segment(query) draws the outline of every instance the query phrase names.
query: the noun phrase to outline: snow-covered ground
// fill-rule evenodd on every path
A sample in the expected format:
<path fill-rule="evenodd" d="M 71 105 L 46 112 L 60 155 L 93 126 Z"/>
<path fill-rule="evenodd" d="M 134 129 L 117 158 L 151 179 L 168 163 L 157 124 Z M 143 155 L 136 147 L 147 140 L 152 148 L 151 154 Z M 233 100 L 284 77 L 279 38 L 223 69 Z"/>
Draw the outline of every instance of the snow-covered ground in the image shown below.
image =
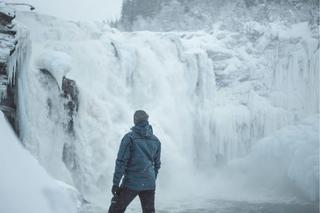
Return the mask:
<path fill-rule="evenodd" d="M 72 187 L 51 178 L 47 173 L 44 168 L 42 168 L 36 160 L 28 151 L 24 149 L 6 120 L 2 112 L 0 112 L 0 133 L 1 137 L 0 146 L 0 169 L 1 173 L 0 178 L 0 212 L 21 213 L 29 212 L 38 213 L 76 213 L 78 210 L 79 203 L 77 191 Z"/>
<path fill-rule="evenodd" d="M 106 209 L 109 204 L 115 156 L 122 136 L 132 126 L 132 112 L 141 108 L 148 112 L 156 134 L 162 141 L 163 153 L 158 185 L 158 203 L 162 209 L 171 208 L 171 203 L 184 199 L 200 208 L 195 200 L 219 199 L 282 202 L 290 200 L 319 200 L 315 192 L 319 178 L 319 131 L 318 127 L 319 101 L 319 57 L 318 40 L 313 38 L 307 23 L 300 23 L 289 26 L 281 23 L 260 24 L 255 22 L 245 23 L 243 29 L 237 32 L 224 29 L 222 23 L 216 23 L 211 32 L 141 32 L 123 33 L 102 24 L 70 22 L 39 14 L 19 13 L 17 18 L 30 29 L 32 44 L 31 68 L 20 76 L 19 89 L 20 94 L 19 109 L 21 119 L 23 143 L 53 177 L 75 186 L 94 209 Z M 79 110 L 75 118 L 74 135 L 67 133 L 64 127 L 68 115 L 64 108 L 64 101 L 60 96 L 60 79 L 63 74 L 76 81 L 80 94 Z M 56 81 L 39 71 L 39 67 L 47 69 L 56 77 Z M 66 143 L 70 148 L 64 152 Z M 309 121 L 303 121 L 309 117 L 314 118 Z"/>

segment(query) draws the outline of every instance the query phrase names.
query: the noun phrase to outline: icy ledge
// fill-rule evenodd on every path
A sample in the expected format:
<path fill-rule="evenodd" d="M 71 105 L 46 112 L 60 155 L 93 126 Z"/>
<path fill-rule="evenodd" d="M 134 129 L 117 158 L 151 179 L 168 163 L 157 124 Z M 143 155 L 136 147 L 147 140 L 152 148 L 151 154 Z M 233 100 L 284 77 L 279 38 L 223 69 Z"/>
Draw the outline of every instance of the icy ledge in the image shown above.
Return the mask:
<path fill-rule="evenodd" d="M 72 60 L 70 56 L 64 52 L 51 50 L 45 50 L 39 57 L 37 61 L 37 65 L 39 69 L 45 70 L 51 74 L 52 76 L 57 82 L 57 83 L 61 89 L 62 87 L 63 78 L 71 69 L 71 62 Z"/>
<path fill-rule="evenodd" d="M 0 169 L 1 173 L 0 178 L 0 212 L 21 213 L 29 212 L 32 213 L 77 213 L 77 205 L 79 205 L 78 196 L 76 190 L 65 184 L 52 179 L 32 156 L 21 146 L 5 118 L 2 112 L 0 112 L 0 133 L 1 137 L 0 146 Z"/>

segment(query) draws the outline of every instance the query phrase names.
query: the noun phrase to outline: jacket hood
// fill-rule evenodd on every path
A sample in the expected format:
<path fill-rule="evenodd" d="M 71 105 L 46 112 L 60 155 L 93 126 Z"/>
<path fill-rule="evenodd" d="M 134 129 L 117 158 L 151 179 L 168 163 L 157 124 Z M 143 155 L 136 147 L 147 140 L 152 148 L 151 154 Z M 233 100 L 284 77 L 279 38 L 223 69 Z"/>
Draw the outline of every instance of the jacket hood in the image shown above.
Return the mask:
<path fill-rule="evenodd" d="M 151 125 L 149 125 L 148 121 L 143 121 L 138 123 L 130 129 L 132 130 L 132 131 L 143 137 L 149 137 L 153 136 L 153 130 Z"/>

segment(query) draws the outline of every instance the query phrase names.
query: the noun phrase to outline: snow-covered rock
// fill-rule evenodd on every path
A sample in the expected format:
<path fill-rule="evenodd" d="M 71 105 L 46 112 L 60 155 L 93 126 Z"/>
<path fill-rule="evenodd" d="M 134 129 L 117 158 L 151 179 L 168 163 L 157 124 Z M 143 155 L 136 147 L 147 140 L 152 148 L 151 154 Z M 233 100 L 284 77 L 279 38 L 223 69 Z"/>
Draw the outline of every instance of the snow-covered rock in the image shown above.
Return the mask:
<path fill-rule="evenodd" d="M 37 65 L 40 70 L 42 69 L 48 71 L 54 78 L 57 82 L 60 88 L 62 88 L 63 77 L 65 77 L 67 73 L 71 70 L 71 57 L 65 53 L 60 51 L 48 50 L 40 54 L 37 63 Z"/>

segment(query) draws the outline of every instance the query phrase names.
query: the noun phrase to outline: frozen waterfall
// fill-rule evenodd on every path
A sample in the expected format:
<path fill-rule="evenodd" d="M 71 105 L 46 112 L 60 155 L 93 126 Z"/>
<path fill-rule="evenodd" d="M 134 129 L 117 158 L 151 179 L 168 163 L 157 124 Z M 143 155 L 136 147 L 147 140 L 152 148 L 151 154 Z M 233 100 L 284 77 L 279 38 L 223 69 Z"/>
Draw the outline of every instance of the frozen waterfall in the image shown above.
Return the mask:
<path fill-rule="evenodd" d="M 17 19 L 31 29 L 32 49 L 30 70 L 21 74 L 19 92 L 23 94 L 19 102 L 23 143 L 37 158 L 53 177 L 74 185 L 87 201 L 101 207 L 106 208 L 117 149 L 122 136 L 132 125 L 132 113 L 137 109 L 145 109 L 150 115 L 150 119 L 156 133 L 162 141 L 163 151 L 163 167 L 160 172 L 158 187 L 161 192 L 171 192 L 180 191 L 179 195 L 194 192 L 218 196 L 210 186 L 214 186 L 215 176 L 227 162 L 233 163 L 250 153 L 262 138 L 273 135 L 280 129 L 289 125 L 298 125 L 306 118 L 316 116 L 319 112 L 319 44 L 317 39 L 313 38 L 307 24 L 303 23 L 287 26 L 280 23 L 273 23 L 263 26 L 257 23 L 248 22 L 243 32 L 232 32 L 220 28 L 220 23 L 216 23 L 212 32 L 184 32 L 174 33 L 138 32 L 126 33 L 115 30 L 106 25 L 70 22 L 43 15 L 19 13 Z M 68 133 L 65 128 L 67 117 L 59 83 L 53 81 L 46 75 L 38 70 L 45 67 L 55 76 L 65 76 L 76 81 L 79 91 L 79 110 L 74 118 L 74 135 Z M 285 163 L 283 170 L 288 169 L 288 177 L 293 174 L 303 194 L 319 200 L 309 192 L 320 178 L 314 169 L 315 178 L 311 184 L 300 184 L 300 178 L 294 173 L 301 164 L 291 164 L 289 169 Z M 308 152 L 304 153 L 319 156 L 319 151 Z M 69 146 L 68 153 L 64 152 L 65 143 Z M 219 188 L 219 193 L 223 195 L 223 188 Z M 285 193 L 274 192 L 285 197 Z M 59 61 L 50 59 L 54 59 L 59 55 Z M 318 161 L 309 161 L 318 165 Z M 252 39 L 253 34 L 259 36 Z M 250 163 L 257 167 L 263 166 Z M 315 127 L 311 131 L 318 131 Z M 312 137 L 311 141 L 318 141 Z"/>

